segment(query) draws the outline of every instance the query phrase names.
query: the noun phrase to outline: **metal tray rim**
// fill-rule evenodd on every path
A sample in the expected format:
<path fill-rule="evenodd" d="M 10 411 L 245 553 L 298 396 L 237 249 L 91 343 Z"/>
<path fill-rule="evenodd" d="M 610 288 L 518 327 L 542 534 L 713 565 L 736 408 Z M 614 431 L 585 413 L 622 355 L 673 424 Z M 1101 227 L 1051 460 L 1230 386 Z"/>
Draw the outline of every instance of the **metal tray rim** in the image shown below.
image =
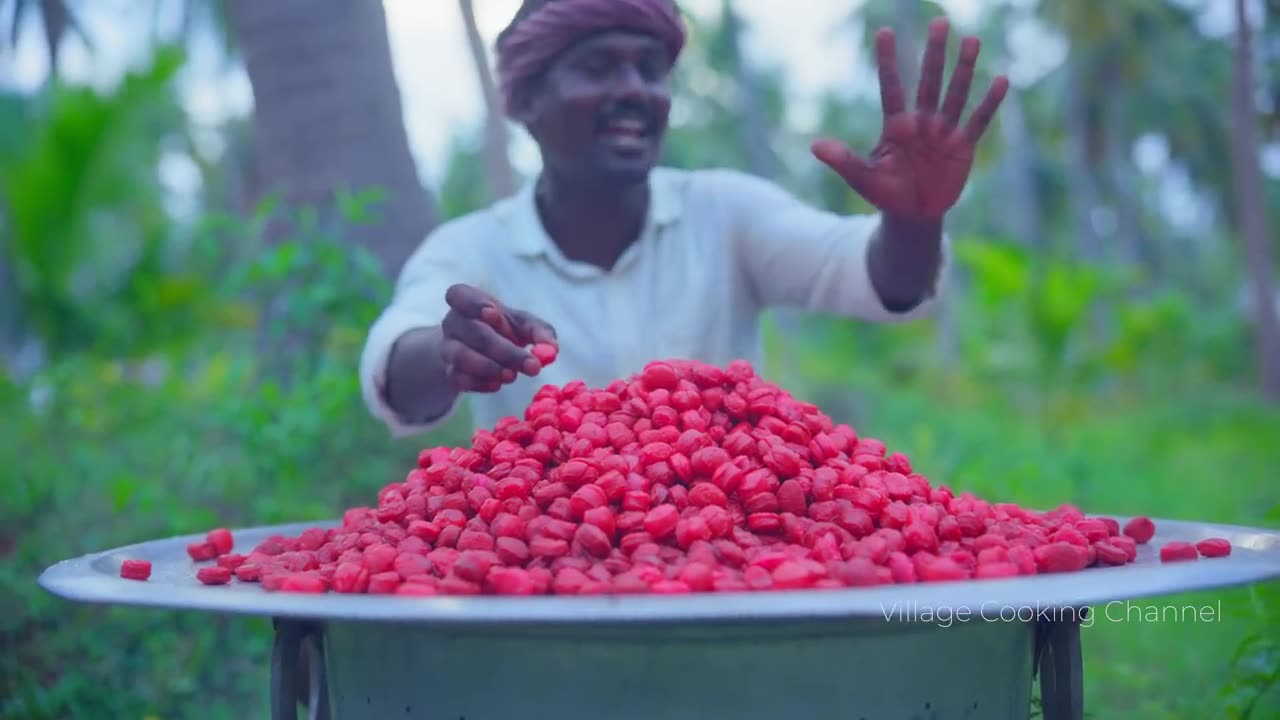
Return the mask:
<path fill-rule="evenodd" d="M 47 568 L 38 578 L 39 585 L 54 595 L 77 602 L 303 619 L 460 625 L 650 623 L 871 620 L 913 622 L 947 613 L 981 619 L 1006 619 L 1010 613 L 1060 614 L 1066 609 L 1253 584 L 1280 578 L 1280 532 L 1261 528 L 1155 519 L 1158 533 L 1149 544 L 1140 547 L 1138 563 L 1118 568 L 1091 568 L 1081 573 L 850 589 L 700 594 L 682 596 L 510 597 L 405 597 L 360 595 L 268 593 L 256 585 L 205 587 L 195 582 L 184 546 L 203 537 L 200 533 L 127 545 L 62 561 Z M 1227 537 L 1234 545 L 1231 557 L 1165 564 L 1158 562 L 1158 546 L 1171 540 L 1196 540 L 1208 537 Z M 233 530 L 238 546 L 248 546 L 271 534 L 295 535 L 309 527 L 332 526 L 338 521 L 319 521 Z M 146 582 L 126 580 L 102 570 L 104 562 L 118 572 L 119 559 L 140 557 L 153 560 L 153 580 Z M 159 569 L 186 572 L 185 582 L 156 582 Z M 165 557 L 181 557 L 163 568 Z"/>

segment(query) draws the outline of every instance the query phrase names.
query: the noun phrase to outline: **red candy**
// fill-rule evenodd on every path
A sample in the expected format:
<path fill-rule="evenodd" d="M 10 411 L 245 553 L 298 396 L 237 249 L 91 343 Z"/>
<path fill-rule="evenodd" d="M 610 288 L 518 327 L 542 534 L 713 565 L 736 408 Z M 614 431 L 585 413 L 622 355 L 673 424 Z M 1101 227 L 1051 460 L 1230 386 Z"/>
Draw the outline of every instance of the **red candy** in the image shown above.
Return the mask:
<path fill-rule="evenodd" d="M 1230 555 L 1232 547 L 1230 541 L 1222 538 L 1210 538 L 1198 542 L 1195 546 L 1199 554 L 1207 558 L 1212 558 L 1225 557 Z"/>
<path fill-rule="evenodd" d="M 224 555 L 231 552 L 234 546 L 233 537 L 230 531 L 224 527 L 207 532 L 206 541 L 213 548 L 217 555 Z"/>
<path fill-rule="evenodd" d="M 1160 550 L 1160 558 L 1162 562 L 1171 562 L 1190 561 L 1197 560 L 1199 556 L 1199 552 L 1195 545 L 1188 542 L 1178 541 L 1172 541 L 1163 545 Z"/>
<path fill-rule="evenodd" d="M 394 594 L 402 596 L 432 596 L 438 594 L 436 587 L 430 584 L 419 582 L 406 582 L 395 589 Z"/>
<path fill-rule="evenodd" d="M 1105 541 L 1096 543 L 1092 546 L 1095 551 L 1097 564 L 1102 565 L 1124 565 L 1130 561 L 1127 551 L 1114 542 Z"/>
<path fill-rule="evenodd" d="M 288 575 L 284 581 L 280 591 L 287 592 L 313 594 L 324 593 L 327 589 L 327 585 L 321 576 L 305 572 Z"/>
<path fill-rule="evenodd" d="M 215 559 L 218 555 L 217 548 L 207 541 L 206 542 L 192 543 L 187 546 L 187 554 L 196 562 L 206 561 Z"/>
<path fill-rule="evenodd" d="M 1144 516 L 1132 518 L 1123 528 L 1123 534 L 1131 538 L 1139 544 L 1144 544 L 1150 541 L 1155 532 L 1155 527 L 1152 520 Z"/>
<path fill-rule="evenodd" d="M 239 554 L 224 554 L 215 559 L 218 566 L 227 568 L 229 570 L 234 571 L 247 561 L 247 557 Z"/>
<path fill-rule="evenodd" d="M 196 574 L 197 580 L 203 584 L 208 585 L 222 585 L 231 581 L 232 571 L 224 567 L 214 565 L 199 568 Z"/>
<path fill-rule="evenodd" d="M 558 349 L 555 345 L 547 343 L 539 343 L 532 345 L 530 350 L 531 354 L 544 366 L 552 364 L 555 360 L 558 354 Z"/>
<path fill-rule="evenodd" d="M 145 560 L 134 560 L 124 560 L 121 565 L 120 574 L 121 578 L 136 580 L 145 580 L 149 579 L 152 567 L 150 562 Z"/>
<path fill-rule="evenodd" d="M 824 590 L 898 583 L 980 581 L 1130 564 L 1156 531 L 1150 518 L 1136 518 L 1123 525 L 1066 504 L 1043 514 L 931 483 L 907 455 L 859 433 L 761 377 L 743 360 L 720 367 L 684 360 L 658 360 L 601 388 L 580 381 L 539 387 L 522 414 L 475 431 L 468 446 L 424 448 L 402 480 L 386 484 L 365 507 L 348 508 L 337 527 L 310 527 L 295 538 L 276 534 L 237 554 L 230 530 L 217 528 L 187 549 L 193 561 L 217 560 L 196 572 L 202 583 L 256 582 L 269 592 L 368 594 L 403 596 L 662 594 Z M 1163 560 L 1229 555 L 1230 543 L 1214 538 L 1195 545 L 1171 543 L 1160 552 Z M 534 343 L 530 351 L 544 366 L 556 361 L 558 346 Z M 125 565 L 120 574 L 144 576 L 140 566 Z"/>

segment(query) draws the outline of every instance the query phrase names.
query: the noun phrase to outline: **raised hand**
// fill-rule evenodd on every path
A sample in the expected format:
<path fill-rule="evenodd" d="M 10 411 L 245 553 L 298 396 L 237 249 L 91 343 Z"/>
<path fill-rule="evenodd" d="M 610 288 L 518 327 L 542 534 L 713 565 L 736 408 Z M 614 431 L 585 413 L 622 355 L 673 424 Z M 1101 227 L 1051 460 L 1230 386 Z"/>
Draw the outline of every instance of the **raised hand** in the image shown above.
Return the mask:
<path fill-rule="evenodd" d="M 895 39 L 892 30 L 882 29 L 876 34 L 876 50 L 884 123 L 880 139 L 868 158 L 858 156 L 839 140 L 823 139 L 813 143 L 813 154 L 840 175 L 851 188 L 882 212 L 906 221 L 937 222 L 957 202 L 971 171 L 976 147 L 1009 88 L 1006 76 L 998 76 L 965 124 L 960 121 L 967 103 L 980 44 L 976 36 L 962 39 L 957 66 L 940 109 L 939 105 L 949 27 L 943 17 L 931 21 L 913 110 L 908 108 L 895 57 Z"/>

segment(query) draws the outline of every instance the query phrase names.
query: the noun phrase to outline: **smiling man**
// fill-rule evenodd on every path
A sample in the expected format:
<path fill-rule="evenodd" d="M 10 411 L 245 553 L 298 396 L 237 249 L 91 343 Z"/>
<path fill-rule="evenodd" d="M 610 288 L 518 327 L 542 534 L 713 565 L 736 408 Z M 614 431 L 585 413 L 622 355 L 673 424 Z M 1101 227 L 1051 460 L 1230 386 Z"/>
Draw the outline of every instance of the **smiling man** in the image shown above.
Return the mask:
<path fill-rule="evenodd" d="M 812 207 L 768 181 L 729 169 L 678 170 L 657 165 L 671 105 L 670 76 L 687 36 L 672 0 L 526 0 L 498 41 L 499 74 L 508 115 L 525 127 L 541 149 L 542 167 L 535 180 L 514 196 L 438 227 L 403 267 L 393 300 L 370 329 L 359 370 L 368 407 L 398 436 L 426 431 L 453 414 L 463 393 L 471 393 L 476 426 L 489 428 L 504 416 L 520 416 L 539 385 L 580 379 L 598 386 L 640 370 L 650 359 L 679 357 L 723 365 L 740 358 L 757 363 L 761 356 L 760 314 L 780 305 L 886 323 L 917 318 L 931 310 L 945 258 L 944 219 L 966 184 L 977 145 L 1008 88 L 1007 79 L 998 77 L 967 119 L 962 121 L 979 48 L 976 37 L 962 40 L 955 72 L 942 97 L 948 27 L 942 19 L 930 24 L 919 87 L 910 106 L 896 70 L 893 34 L 882 29 L 875 40 L 885 127 L 870 156 L 861 157 L 836 140 L 815 141 L 812 153 L 878 210 L 875 214 L 843 216 Z M 556 343 L 559 359 L 545 369 L 527 350 L 535 342 Z"/>

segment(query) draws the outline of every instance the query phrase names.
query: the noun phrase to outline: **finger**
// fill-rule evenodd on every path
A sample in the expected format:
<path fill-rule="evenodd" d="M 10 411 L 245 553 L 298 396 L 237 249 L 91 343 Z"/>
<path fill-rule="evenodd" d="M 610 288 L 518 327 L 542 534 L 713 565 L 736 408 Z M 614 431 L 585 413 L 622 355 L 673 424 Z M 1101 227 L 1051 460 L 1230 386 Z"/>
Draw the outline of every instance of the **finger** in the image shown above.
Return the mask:
<path fill-rule="evenodd" d="M 895 38 L 892 30 L 884 28 L 876 32 L 875 44 L 882 106 L 885 117 L 900 113 L 905 110 L 905 95 L 901 82 L 895 52 Z"/>
<path fill-rule="evenodd" d="M 467 319 L 453 313 L 449 313 L 442 324 L 444 332 L 450 337 L 455 338 L 473 350 L 501 365 L 514 371 L 523 371 L 529 374 L 533 374 L 540 370 L 540 365 L 529 352 L 504 338 L 492 327 L 482 321 Z"/>
<path fill-rule="evenodd" d="M 495 392 L 503 387 L 501 382 L 484 380 L 465 374 L 460 373 L 453 376 L 453 385 L 454 389 L 460 392 L 489 393 Z"/>
<path fill-rule="evenodd" d="M 483 354 L 508 369 L 531 376 L 535 375 L 542 370 L 541 363 L 526 349 L 502 336 L 490 326 L 477 322 L 473 327 L 479 345 L 474 347 Z"/>
<path fill-rule="evenodd" d="M 948 24 L 945 18 L 939 17 L 929 23 L 927 42 L 922 64 L 920 79 L 917 91 L 916 105 L 918 111 L 931 113 L 937 111 L 945 64 L 945 54 L 948 31 Z"/>
<path fill-rule="evenodd" d="M 443 348 L 445 360 L 451 375 L 468 375 L 478 380 L 489 381 L 502 381 L 506 375 L 512 371 L 455 339 L 446 340 Z"/>
<path fill-rule="evenodd" d="M 502 336 L 513 343 L 518 344 L 522 343 L 519 338 L 512 325 L 513 325 L 508 316 L 508 311 L 505 312 L 496 306 L 488 307 L 481 313 L 481 319 L 485 322 Z"/>
<path fill-rule="evenodd" d="M 446 364 L 448 376 L 461 375 L 468 375 L 480 382 L 492 383 L 497 387 L 514 382 L 518 374 L 511 369 L 502 367 L 495 362 L 459 342 L 454 341 L 460 349 L 455 351 L 450 355 L 446 356 Z"/>
<path fill-rule="evenodd" d="M 453 357 L 453 374 L 468 375 L 482 382 L 504 384 L 516 379 L 516 372 L 497 363 L 490 357 L 485 357 L 469 347 L 464 346 Z"/>
<path fill-rule="evenodd" d="M 956 68 L 952 76 L 947 95 L 942 108 L 942 114 L 948 126 L 953 127 L 958 125 L 967 101 L 980 48 L 980 40 L 975 37 L 968 37 L 962 40 Z"/>
<path fill-rule="evenodd" d="M 1006 76 L 998 76 L 979 105 L 974 111 L 964 129 L 965 139 L 971 144 L 976 145 L 986 130 L 997 109 L 1003 100 L 1008 90 L 1009 82 Z"/>
<path fill-rule="evenodd" d="M 474 287 L 462 284 L 455 284 L 448 288 L 445 295 L 446 303 L 454 310 L 469 318 L 478 319 L 486 307 L 497 307 L 496 301 L 486 293 Z"/>
<path fill-rule="evenodd" d="M 817 158 L 836 172 L 856 192 L 866 197 L 871 184 L 872 168 L 869 162 L 855 154 L 844 144 L 836 140 L 823 139 L 813 143 L 812 152 Z"/>
<path fill-rule="evenodd" d="M 529 312 L 512 310 L 510 314 L 521 339 L 529 343 L 546 343 L 558 346 L 558 338 L 553 326 Z"/>

